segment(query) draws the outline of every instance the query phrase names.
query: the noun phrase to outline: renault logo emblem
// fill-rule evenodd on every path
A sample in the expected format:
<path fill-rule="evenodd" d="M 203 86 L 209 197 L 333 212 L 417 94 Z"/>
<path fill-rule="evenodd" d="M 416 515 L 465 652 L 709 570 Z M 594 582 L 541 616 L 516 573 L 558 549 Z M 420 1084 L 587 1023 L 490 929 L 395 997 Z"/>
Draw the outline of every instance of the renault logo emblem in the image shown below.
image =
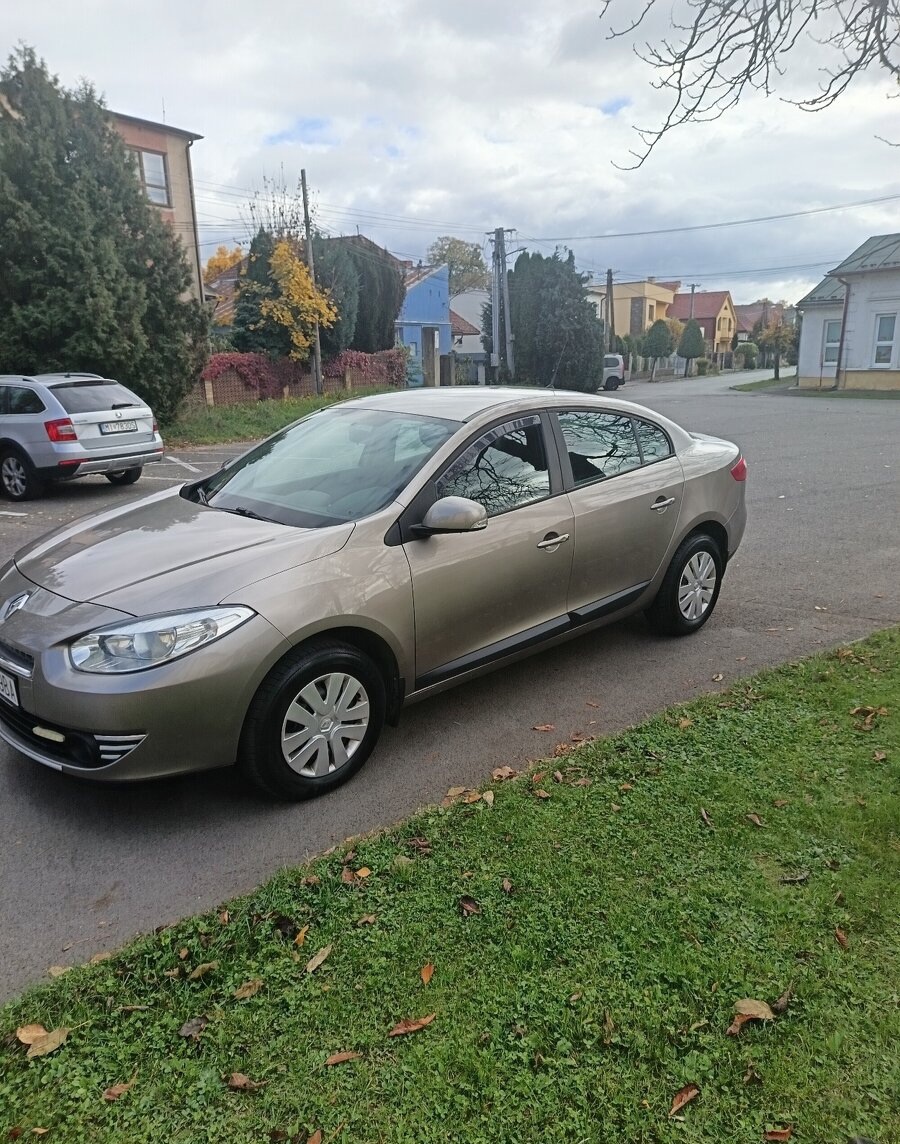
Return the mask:
<path fill-rule="evenodd" d="M 0 612 L 0 622 L 4 622 L 14 613 L 22 608 L 26 603 L 30 597 L 30 593 L 24 592 L 10 598 L 2 608 Z"/>

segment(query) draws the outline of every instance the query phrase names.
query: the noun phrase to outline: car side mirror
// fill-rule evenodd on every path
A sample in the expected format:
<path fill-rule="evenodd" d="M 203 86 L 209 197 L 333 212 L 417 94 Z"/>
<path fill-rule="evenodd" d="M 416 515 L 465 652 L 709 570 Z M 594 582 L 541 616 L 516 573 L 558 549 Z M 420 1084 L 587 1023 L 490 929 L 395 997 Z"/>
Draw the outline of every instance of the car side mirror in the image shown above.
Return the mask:
<path fill-rule="evenodd" d="M 428 509 L 421 524 L 413 526 L 414 533 L 421 536 L 475 531 L 483 529 L 487 526 L 487 513 L 485 507 L 470 499 L 457 496 L 447 496 L 438 500 Z"/>

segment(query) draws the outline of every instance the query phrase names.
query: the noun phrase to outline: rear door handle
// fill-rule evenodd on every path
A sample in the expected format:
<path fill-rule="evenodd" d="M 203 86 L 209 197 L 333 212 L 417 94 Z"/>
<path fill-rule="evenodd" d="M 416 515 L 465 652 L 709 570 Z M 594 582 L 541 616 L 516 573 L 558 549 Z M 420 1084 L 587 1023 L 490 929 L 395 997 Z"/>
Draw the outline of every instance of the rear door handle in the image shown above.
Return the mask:
<path fill-rule="evenodd" d="M 661 512 L 665 511 L 669 506 L 675 503 L 675 497 L 670 497 L 667 499 L 659 499 L 649 506 L 653 511 Z"/>
<path fill-rule="evenodd" d="M 553 550 L 563 543 L 569 540 L 569 534 L 548 534 L 543 540 L 537 543 L 537 548 L 547 550 Z"/>

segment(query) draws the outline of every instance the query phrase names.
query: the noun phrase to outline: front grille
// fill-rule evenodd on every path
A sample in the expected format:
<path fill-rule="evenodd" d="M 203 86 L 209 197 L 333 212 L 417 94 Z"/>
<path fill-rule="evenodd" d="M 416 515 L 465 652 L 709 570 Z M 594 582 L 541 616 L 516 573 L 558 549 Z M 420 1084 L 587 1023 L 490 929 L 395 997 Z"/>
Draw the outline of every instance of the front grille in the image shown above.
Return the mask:
<path fill-rule="evenodd" d="M 87 769 L 96 769 L 119 761 L 143 742 L 145 734 L 118 735 L 95 733 L 66 729 L 39 719 L 20 708 L 11 706 L 0 698 L 0 723 L 20 739 L 43 755 L 56 761 Z M 37 726 L 63 736 L 63 741 L 59 742 L 34 733 Z"/>
<path fill-rule="evenodd" d="M 0 666 L 6 666 L 13 670 L 23 674 L 30 678 L 33 673 L 34 661 L 32 656 L 12 646 L 4 641 L 0 640 Z"/>

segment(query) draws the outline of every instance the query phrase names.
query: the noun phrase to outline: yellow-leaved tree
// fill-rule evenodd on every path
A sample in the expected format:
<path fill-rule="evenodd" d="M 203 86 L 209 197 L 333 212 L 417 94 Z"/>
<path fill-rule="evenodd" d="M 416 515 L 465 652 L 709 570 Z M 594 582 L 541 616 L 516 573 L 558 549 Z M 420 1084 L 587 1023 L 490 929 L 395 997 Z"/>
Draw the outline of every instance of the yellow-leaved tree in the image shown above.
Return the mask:
<path fill-rule="evenodd" d="M 238 246 L 230 250 L 224 245 L 220 245 L 215 252 L 208 260 L 203 272 L 204 282 L 208 284 L 219 275 L 223 273 L 230 268 L 241 262 L 245 252 Z"/>
<path fill-rule="evenodd" d="M 292 242 L 287 239 L 279 239 L 275 243 L 270 261 L 269 274 L 271 289 L 261 302 L 260 311 L 263 322 L 280 328 L 289 343 L 286 356 L 300 362 L 308 360 L 313 341 L 315 323 L 328 329 L 337 320 L 338 311 L 327 295 L 316 288 L 306 265 L 299 256 Z"/>

